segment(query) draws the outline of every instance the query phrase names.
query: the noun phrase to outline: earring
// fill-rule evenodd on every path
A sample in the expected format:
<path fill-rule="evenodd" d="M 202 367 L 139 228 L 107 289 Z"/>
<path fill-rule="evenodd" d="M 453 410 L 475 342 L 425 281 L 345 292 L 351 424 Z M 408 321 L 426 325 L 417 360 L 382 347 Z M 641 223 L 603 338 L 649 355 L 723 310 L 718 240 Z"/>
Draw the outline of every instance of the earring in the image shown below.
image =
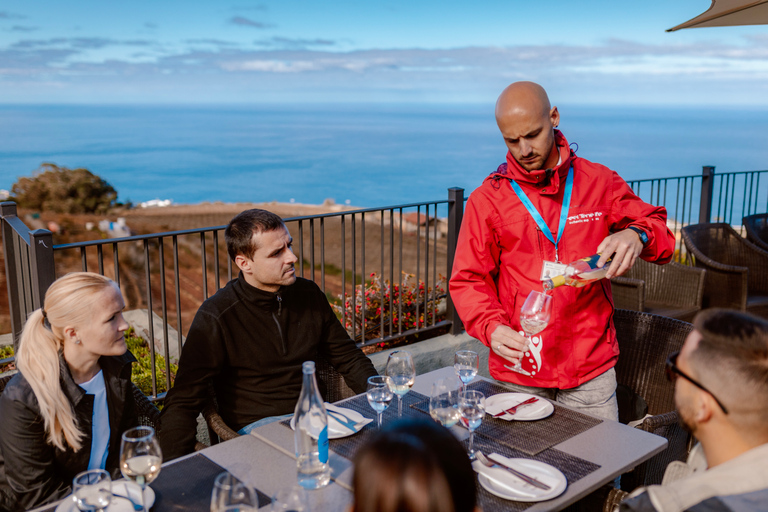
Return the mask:
<path fill-rule="evenodd" d="M 81 344 L 81 341 L 78 339 L 73 343 L 77 344 Z"/>

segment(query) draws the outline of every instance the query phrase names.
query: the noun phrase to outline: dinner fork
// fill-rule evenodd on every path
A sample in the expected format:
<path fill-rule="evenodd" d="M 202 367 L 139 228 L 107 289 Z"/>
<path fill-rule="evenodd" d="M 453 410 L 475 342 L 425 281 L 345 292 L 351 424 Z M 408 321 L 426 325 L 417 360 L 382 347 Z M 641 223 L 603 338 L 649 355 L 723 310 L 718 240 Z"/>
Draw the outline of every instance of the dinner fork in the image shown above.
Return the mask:
<path fill-rule="evenodd" d="M 540 489 L 546 490 L 550 490 L 551 486 L 548 485 L 505 464 L 495 461 L 489 460 L 481 451 L 475 451 L 476 459 L 481 462 L 485 466 L 491 468 L 495 467 L 507 470 L 515 476 L 523 481 Z"/>
<path fill-rule="evenodd" d="M 527 405 L 532 404 L 538 401 L 540 399 L 537 397 L 533 397 L 526 400 L 514 406 L 502 411 L 499 413 L 492 415 L 492 417 L 497 418 L 502 416 L 506 414 L 515 414 L 520 407 Z"/>

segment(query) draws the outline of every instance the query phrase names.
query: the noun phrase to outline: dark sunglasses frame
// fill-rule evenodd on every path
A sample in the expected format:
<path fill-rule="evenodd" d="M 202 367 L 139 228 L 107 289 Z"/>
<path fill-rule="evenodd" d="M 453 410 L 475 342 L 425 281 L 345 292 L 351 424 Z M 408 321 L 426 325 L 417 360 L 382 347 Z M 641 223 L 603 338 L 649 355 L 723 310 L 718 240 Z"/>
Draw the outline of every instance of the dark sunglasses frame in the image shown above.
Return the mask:
<path fill-rule="evenodd" d="M 678 351 L 669 355 L 666 361 L 666 374 L 669 381 L 674 383 L 675 379 L 679 376 L 690 382 L 690 383 L 707 393 L 710 394 L 722 410 L 725 415 L 729 414 L 726 408 L 714 394 L 704 386 L 683 372 L 676 364 L 676 362 L 680 352 Z"/>

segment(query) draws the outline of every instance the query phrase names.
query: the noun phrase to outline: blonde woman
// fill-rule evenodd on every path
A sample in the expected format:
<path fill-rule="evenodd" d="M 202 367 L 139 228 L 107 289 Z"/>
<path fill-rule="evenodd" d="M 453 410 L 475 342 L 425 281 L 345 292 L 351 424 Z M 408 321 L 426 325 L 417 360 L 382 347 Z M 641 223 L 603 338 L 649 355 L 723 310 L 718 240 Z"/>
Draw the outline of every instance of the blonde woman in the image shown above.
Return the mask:
<path fill-rule="evenodd" d="M 125 304 L 117 285 L 103 276 L 92 273 L 71 273 L 57 280 L 47 291 L 43 308 L 32 313 L 23 329 L 16 361 L 20 372 L 9 382 L 0 398 L 0 510 L 24 510 L 59 499 L 69 493 L 72 479 L 77 473 L 87 469 L 102 468 L 114 473 L 118 469 L 120 438 L 122 432 L 138 423 L 130 382 L 131 364 L 135 359 L 126 347 L 123 331 L 129 327 L 122 315 Z"/>

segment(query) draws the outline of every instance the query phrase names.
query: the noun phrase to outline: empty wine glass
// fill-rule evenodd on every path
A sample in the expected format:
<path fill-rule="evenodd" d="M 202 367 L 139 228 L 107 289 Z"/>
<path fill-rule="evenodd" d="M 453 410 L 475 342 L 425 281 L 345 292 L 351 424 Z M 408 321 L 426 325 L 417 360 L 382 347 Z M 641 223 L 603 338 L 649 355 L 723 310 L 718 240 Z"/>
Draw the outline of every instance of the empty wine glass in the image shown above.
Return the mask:
<path fill-rule="evenodd" d="M 532 336 L 541 332 L 547 327 L 551 315 L 552 297 L 544 293 L 535 290 L 530 292 L 521 309 L 520 318 L 520 324 L 526 336 L 527 346 L 530 346 Z M 522 373 L 527 373 L 521 368 L 523 355 L 522 354 L 513 367 L 506 367 L 512 370 Z"/>
<path fill-rule="evenodd" d="M 79 510 L 85 512 L 101 512 L 109 505 L 113 496 L 111 488 L 111 477 L 107 471 L 99 469 L 83 471 L 74 477 L 72 486 L 76 505 Z"/>
<path fill-rule="evenodd" d="M 429 404 L 429 411 L 432 418 L 446 427 L 451 427 L 459 421 L 461 415 L 458 409 L 458 397 L 462 384 L 456 377 L 450 377 L 445 379 L 439 379 L 433 384 Z"/>
<path fill-rule="evenodd" d="M 397 350 L 390 354 L 387 362 L 385 374 L 391 379 L 391 389 L 398 397 L 398 417 L 402 419 L 402 398 L 410 389 L 413 385 L 415 380 L 415 369 L 411 353 L 407 351 Z"/>
<path fill-rule="evenodd" d="M 485 412 L 485 396 L 481 392 L 474 390 L 464 390 L 459 395 L 459 410 L 461 414 L 462 422 L 470 432 L 468 447 L 468 453 L 470 460 L 475 460 L 475 451 L 473 447 L 473 443 L 474 431 L 481 425 Z"/>
<path fill-rule="evenodd" d="M 215 480 L 211 495 L 210 512 L 255 512 L 258 508 L 258 499 L 253 489 L 249 486 L 245 484 L 228 472 L 223 472 L 218 475 Z"/>
<path fill-rule="evenodd" d="M 162 459 L 162 453 L 153 428 L 148 426 L 139 426 L 128 430 L 122 434 L 122 438 L 120 450 L 120 465 L 122 476 L 138 484 L 141 490 L 141 508 L 146 512 L 144 490 L 158 475 L 161 469 Z"/>
<path fill-rule="evenodd" d="M 306 490 L 298 486 L 291 487 L 279 490 L 273 497 L 271 508 L 272 512 L 309 512 L 308 498 Z"/>
<path fill-rule="evenodd" d="M 391 389 L 391 379 L 387 376 L 373 376 L 368 378 L 367 383 L 367 390 L 366 395 L 369 404 L 377 414 L 378 424 L 378 428 L 381 429 L 383 412 L 388 408 L 393 397 L 393 392 Z"/>
<path fill-rule="evenodd" d="M 455 353 L 454 360 L 454 367 L 457 375 L 461 380 L 465 389 L 467 384 L 473 380 L 477 373 L 479 368 L 479 357 L 476 352 L 469 350 L 460 350 Z"/>

